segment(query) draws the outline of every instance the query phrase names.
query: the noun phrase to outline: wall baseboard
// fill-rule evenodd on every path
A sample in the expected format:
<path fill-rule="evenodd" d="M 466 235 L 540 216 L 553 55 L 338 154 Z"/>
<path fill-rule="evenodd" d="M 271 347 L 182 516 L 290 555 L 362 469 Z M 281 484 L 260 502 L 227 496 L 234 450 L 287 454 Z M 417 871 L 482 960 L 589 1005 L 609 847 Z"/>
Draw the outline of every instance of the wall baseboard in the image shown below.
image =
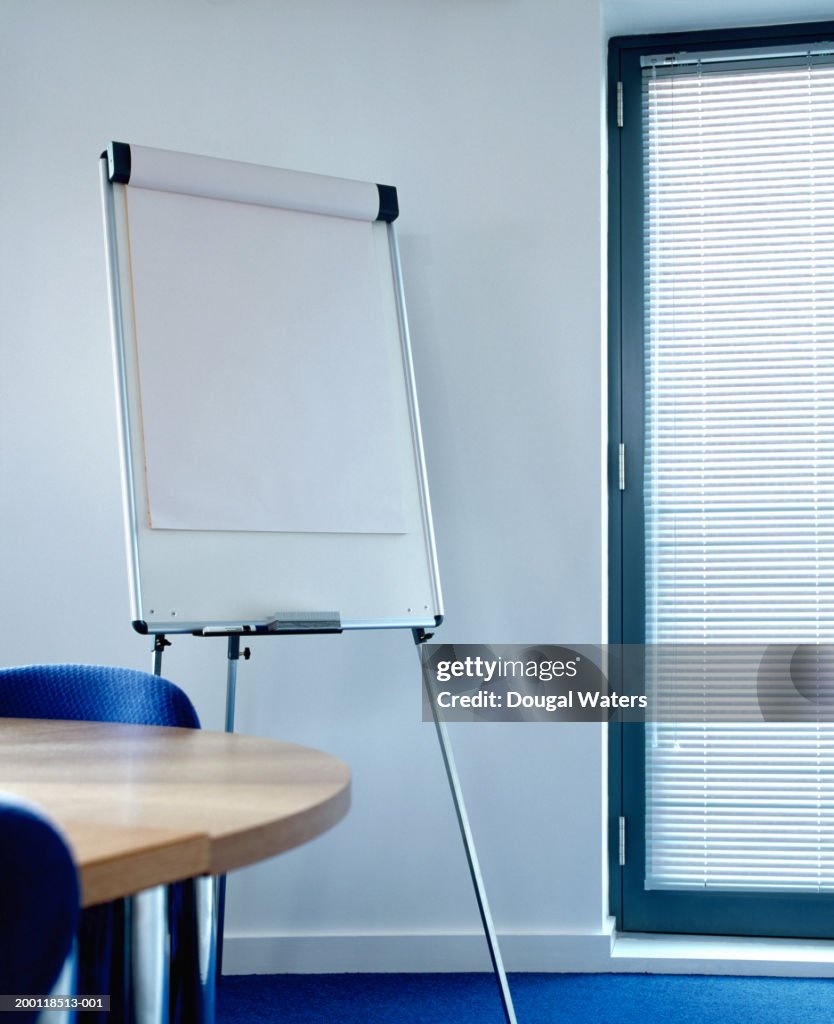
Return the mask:
<path fill-rule="evenodd" d="M 402 934 L 226 935 L 223 947 L 223 973 L 228 974 L 430 972 L 473 972 L 491 970 L 485 940 L 482 933 Z M 611 933 L 542 934 L 506 934 L 500 936 L 501 953 L 508 971 L 549 971 L 574 972 L 610 970 Z"/>
<path fill-rule="evenodd" d="M 613 935 L 613 921 L 609 919 L 610 930 L 593 933 L 517 933 L 500 935 L 501 950 L 508 972 L 663 973 L 798 977 L 834 977 L 834 942 L 799 940 L 750 939 L 689 936 Z M 227 935 L 224 942 L 223 968 L 225 974 L 404 973 L 481 972 L 491 970 L 482 933 L 474 933 L 412 934 Z"/>

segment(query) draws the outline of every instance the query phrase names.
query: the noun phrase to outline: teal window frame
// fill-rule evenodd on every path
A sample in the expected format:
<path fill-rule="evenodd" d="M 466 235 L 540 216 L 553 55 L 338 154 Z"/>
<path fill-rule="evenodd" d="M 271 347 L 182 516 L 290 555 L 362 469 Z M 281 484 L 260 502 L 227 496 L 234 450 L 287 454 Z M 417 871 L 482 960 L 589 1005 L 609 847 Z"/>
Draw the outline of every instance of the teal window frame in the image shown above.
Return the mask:
<path fill-rule="evenodd" d="M 617 37 L 610 40 L 608 54 L 607 111 L 609 170 L 608 211 L 609 436 L 608 451 L 609 643 L 642 644 L 645 639 L 645 549 L 643 529 L 643 210 L 642 91 L 641 56 L 678 51 L 732 50 L 775 45 L 793 46 L 834 40 L 834 21 L 697 32 Z M 834 938 L 834 895 L 645 890 L 645 732 L 642 724 L 609 725 L 608 744 L 608 795 L 609 909 L 620 931 L 807 938 Z M 628 486 L 619 490 L 619 444 L 625 444 L 628 458 Z M 621 866 L 620 818 L 625 819 L 625 864 Z"/>

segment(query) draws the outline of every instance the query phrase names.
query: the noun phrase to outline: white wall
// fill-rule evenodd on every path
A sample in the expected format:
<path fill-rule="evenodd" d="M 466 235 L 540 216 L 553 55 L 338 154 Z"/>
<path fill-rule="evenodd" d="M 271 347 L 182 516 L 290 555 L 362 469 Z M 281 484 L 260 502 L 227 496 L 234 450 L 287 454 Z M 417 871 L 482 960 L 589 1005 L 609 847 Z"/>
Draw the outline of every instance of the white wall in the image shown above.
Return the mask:
<path fill-rule="evenodd" d="M 601 344 L 601 22 L 597 3 L 571 0 L 355 0 L 152 0 L 39 0 L 0 8 L 0 144 L 4 179 L 0 196 L 0 436 L 1 662 L 94 661 L 148 667 L 148 643 L 129 629 L 96 159 L 109 138 L 396 184 L 402 209 L 399 228 L 448 618 L 441 638 L 461 642 L 598 642 L 602 639 Z M 240 671 L 238 729 L 319 746 L 343 757 L 354 769 L 354 807 L 341 826 L 302 849 L 233 876 L 229 886 L 229 969 L 452 968 L 486 965 L 473 900 L 432 729 L 421 723 L 417 660 L 407 635 L 385 634 L 261 641 Z M 455 727 L 453 734 L 498 927 L 511 934 L 507 959 L 512 967 L 577 966 L 605 933 L 603 733 L 597 726 L 501 726 Z M 192 695 L 206 727 L 222 726 L 224 642 L 181 638 L 166 657 L 165 672 Z"/>

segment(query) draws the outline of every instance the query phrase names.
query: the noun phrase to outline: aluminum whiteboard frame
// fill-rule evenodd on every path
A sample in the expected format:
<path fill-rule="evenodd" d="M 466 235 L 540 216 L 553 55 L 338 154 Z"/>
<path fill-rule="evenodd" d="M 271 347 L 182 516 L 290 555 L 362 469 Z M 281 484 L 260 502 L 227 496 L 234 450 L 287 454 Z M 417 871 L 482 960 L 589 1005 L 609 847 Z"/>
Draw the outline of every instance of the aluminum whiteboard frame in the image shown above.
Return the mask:
<path fill-rule="evenodd" d="M 262 620 L 221 619 L 201 620 L 151 619 L 143 601 L 140 543 L 140 521 L 134 480 L 137 469 L 134 462 L 130 407 L 131 396 L 126 363 L 127 356 L 123 322 L 124 311 L 121 295 L 122 266 L 120 260 L 115 202 L 115 189 L 126 189 L 126 185 L 110 183 L 106 152 L 99 160 L 110 319 L 117 401 L 117 411 L 123 506 L 131 616 L 137 632 L 153 634 L 195 633 L 207 628 L 227 627 L 232 630 L 263 627 L 277 609 Z M 400 339 L 406 397 L 409 414 L 426 561 L 432 598 L 431 605 L 425 613 L 392 618 L 360 619 L 342 618 L 342 630 L 416 628 L 434 628 L 441 622 L 444 614 L 435 536 L 431 512 L 424 448 L 420 424 L 411 345 L 405 304 L 399 248 L 394 222 L 387 222 L 386 227 L 393 277 L 393 288 Z"/>

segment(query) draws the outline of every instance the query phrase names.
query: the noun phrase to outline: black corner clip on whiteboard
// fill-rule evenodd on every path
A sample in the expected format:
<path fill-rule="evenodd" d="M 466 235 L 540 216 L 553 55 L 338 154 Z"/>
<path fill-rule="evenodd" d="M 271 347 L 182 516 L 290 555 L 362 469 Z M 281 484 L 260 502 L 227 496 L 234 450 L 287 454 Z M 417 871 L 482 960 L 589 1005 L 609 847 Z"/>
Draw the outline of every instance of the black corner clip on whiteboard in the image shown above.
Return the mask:
<path fill-rule="evenodd" d="M 399 215 L 399 211 L 398 196 L 396 187 L 382 184 L 377 184 L 379 200 L 379 210 L 376 220 L 390 223 L 397 219 Z"/>
<path fill-rule="evenodd" d="M 102 158 L 106 158 L 108 162 L 108 177 L 111 183 L 127 184 L 130 180 L 131 172 L 131 150 L 129 144 L 113 141 L 108 146 L 107 150 L 102 154 Z"/>

